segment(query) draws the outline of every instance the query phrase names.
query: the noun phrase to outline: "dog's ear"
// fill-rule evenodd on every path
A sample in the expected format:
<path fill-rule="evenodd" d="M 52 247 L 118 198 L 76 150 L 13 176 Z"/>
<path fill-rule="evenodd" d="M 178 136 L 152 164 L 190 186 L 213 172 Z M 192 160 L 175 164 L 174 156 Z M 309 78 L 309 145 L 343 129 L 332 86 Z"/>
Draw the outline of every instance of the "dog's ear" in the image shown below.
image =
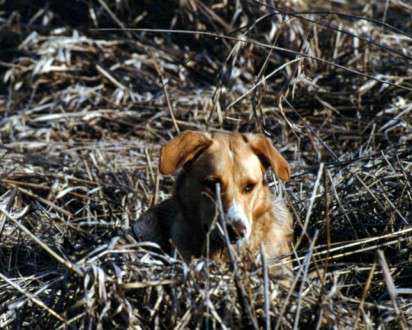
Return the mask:
<path fill-rule="evenodd" d="M 177 169 L 193 159 L 198 155 L 212 143 L 212 140 L 208 133 L 192 131 L 188 130 L 161 147 L 160 154 L 159 169 L 161 173 L 166 175 L 175 173 Z"/>
<path fill-rule="evenodd" d="M 274 147 L 272 143 L 268 138 L 261 134 L 243 134 L 247 141 L 250 145 L 252 149 L 260 159 L 265 167 L 271 166 L 274 172 L 280 179 L 284 181 L 288 181 L 290 177 L 290 173 L 289 164 L 276 148 Z"/>

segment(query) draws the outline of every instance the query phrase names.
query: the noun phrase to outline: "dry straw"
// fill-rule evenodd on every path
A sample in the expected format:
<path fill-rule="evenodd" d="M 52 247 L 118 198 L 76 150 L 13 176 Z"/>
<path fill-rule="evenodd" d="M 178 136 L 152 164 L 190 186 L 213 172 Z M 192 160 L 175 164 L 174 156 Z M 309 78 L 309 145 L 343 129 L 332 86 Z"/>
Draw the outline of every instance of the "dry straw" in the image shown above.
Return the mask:
<path fill-rule="evenodd" d="M 214 328 L 406 329 L 412 327 L 412 174 L 412 36 L 411 5 L 406 1 L 316 1 L 296 0 L 272 1 L 125 1 L 53 2 L 24 4 L 0 0 L 0 141 L 0 328 L 160 329 Z M 289 290 L 267 276 L 267 259 L 250 266 L 238 261 L 234 252 L 229 267 L 219 266 L 204 258 L 185 264 L 178 255 L 167 256 L 150 243 L 137 242 L 127 233 L 131 223 L 148 207 L 171 194 L 173 179 L 159 176 L 157 166 L 159 146 L 185 129 L 201 129 L 267 133 L 289 161 L 294 174 L 284 193 L 294 214 L 296 246 L 292 257 L 295 277 Z"/>

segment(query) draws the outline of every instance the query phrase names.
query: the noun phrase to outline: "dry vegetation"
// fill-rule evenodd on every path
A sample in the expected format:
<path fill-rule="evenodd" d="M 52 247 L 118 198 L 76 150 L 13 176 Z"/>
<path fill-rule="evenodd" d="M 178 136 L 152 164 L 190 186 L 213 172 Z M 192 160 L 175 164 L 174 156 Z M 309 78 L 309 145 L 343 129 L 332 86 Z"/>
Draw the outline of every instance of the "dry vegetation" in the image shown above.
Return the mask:
<path fill-rule="evenodd" d="M 197 328 L 241 328 L 406 329 L 412 327 L 412 18 L 412 5 L 408 0 L 374 1 L 359 0 L 323 1 L 291 0 L 258 2 L 253 0 L 89 1 L 0 1 L 0 162 L 0 328 L 146 329 Z M 151 251 L 148 244 L 138 244 L 127 233 L 129 226 L 150 204 L 169 196 L 173 178 L 160 177 L 157 170 L 158 146 L 184 129 L 221 129 L 254 132 L 265 130 L 290 161 L 294 176 L 285 189 L 296 219 L 295 286 L 288 292 L 274 281 L 265 285 L 260 266 L 246 272 L 240 264 L 239 276 L 201 259 L 189 265 L 174 257 Z M 124 27 L 156 30 L 93 30 Z"/>

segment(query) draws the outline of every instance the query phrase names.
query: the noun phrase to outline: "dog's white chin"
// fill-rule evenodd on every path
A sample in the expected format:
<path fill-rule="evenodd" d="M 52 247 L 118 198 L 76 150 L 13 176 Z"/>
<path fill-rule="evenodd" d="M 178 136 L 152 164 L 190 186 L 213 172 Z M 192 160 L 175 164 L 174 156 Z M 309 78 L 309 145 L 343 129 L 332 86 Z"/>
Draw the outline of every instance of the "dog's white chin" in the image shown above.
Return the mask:
<path fill-rule="evenodd" d="M 249 244 L 249 238 L 251 237 L 245 237 L 236 241 L 236 245 L 240 248 L 247 246 L 248 242 Z"/>

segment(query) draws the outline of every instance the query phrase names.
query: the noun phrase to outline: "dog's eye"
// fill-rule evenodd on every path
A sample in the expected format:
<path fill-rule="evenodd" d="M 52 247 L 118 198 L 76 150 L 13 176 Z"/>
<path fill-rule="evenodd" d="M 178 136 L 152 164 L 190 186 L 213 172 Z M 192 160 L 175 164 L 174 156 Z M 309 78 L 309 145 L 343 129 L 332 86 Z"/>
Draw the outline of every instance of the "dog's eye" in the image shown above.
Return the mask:
<path fill-rule="evenodd" d="M 256 184 L 254 183 L 250 183 L 246 184 L 243 188 L 243 192 L 245 193 L 249 193 L 255 188 Z"/>

